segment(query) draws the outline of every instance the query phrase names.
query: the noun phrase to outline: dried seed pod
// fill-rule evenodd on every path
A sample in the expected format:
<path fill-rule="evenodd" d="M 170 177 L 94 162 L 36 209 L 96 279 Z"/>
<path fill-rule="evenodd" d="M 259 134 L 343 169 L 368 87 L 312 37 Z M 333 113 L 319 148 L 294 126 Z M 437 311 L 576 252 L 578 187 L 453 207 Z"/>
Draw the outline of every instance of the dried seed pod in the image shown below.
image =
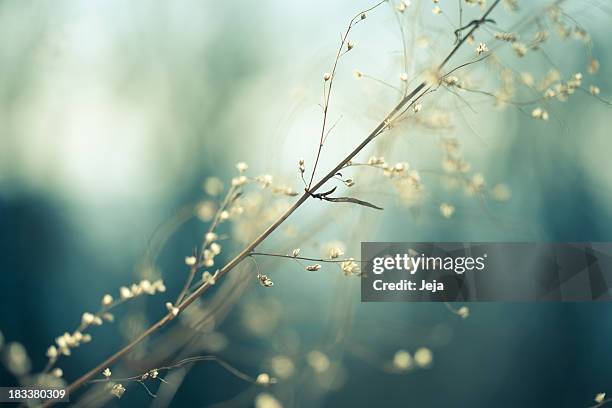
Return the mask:
<path fill-rule="evenodd" d="M 268 276 L 263 274 L 259 274 L 258 273 L 257 278 L 262 286 L 267 287 L 272 287 L 274 284 L 272 280 L 270 280 Z"/>

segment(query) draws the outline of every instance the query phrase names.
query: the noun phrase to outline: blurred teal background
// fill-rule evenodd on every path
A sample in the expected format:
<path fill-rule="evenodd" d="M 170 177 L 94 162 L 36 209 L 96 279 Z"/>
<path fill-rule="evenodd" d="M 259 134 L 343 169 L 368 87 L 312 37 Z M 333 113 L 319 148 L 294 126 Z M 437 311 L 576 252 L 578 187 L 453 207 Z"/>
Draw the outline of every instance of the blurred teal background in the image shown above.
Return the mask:
<path fill-rule="evenodd" d="M 84 310 L 95 310 L 102 295 L 141 278 L 144 257 L 161 224 L 185 206 L 203 200 L 202 182 L 212 175 L 229 183 L 237 161 L 249 162 L 249 174 L 268 174 L 299 191 L 302 187 L 295 166 L 300 157 L 312 164 L 318 140 L 322 73 L 328 71 L 338 44 L 338 35 L 352 15 L 371 3 L 359 2 L 66 1 L 4 1 L 0 1 L 0 328 L 6 342 L 21 341 L 27 349 L 35 372 L 45 365 L 44 351 L 56 336 L 74 327 Z M 359 304 L 358 280 L 307 273 L 294 264 L 262 260 L 260 266 L 275 279 L 274 291 L 263 292 L 253 277 L 246 294 L 218 327 L 228 344 L 219 354 L 249 374 L 270 369 L 270 358 L 291 352 L 299 373 L 267 391 L 285 406 L 372 406 L 381 404 L 426 407 L 451 406 L 590 406 L 595 393 L 612 390 L 611 305 L 601 304 L 472 304 L 470 318 L 461 321 L 441 304 Z M 440 167 L 439 137 L 454 136 L 461 142 L 463 155 L 490 184 L 505 182 L 512 192 L 509 202 L 485 202 L 444 188 L 439 179 L 422 174 L 429 195 L 419 208 L 408 208 L 398 199 L 391 184 L 364 173 L 355 176 L 361 196 L 386 207 L 383 213 L 352 207 L 331 208 L 314 199 L 289 220 L 297 234 L 290 240 L 279 232 L 265 248 L 282 253 L 301 245 L 304 254 L 321 254 L 323 242 L 343 240 L 349 256 L 357 257 L 360 241 L 612 241 L 612 175 L 608 157 L 612 150 L 610 106 L 580 91 L 564 103 L 553 103 L 549 122 L 536 121 L 509 105 L 503 112 L 485 98 L 471 99 L 472 109 L 441 91 L 428 97 L 455 115 L 456 125 L 451 131 L 430 131 L 403 125 L 384 136 L 378 145 L 360 156 L 383 155 L 392 163 L 406 161 L 415 169 Z M 354 30 L 355 49 L 341 60 L 331 108 L 334 121 L 341 117 L 325 148 L 319 175 L 332 166 L 367 134 L 398 99 L 394 90 L 375 81 L 353 79 L 354 68 L 401 87 L 402 45 L 393 8 L 385 4 Z M 567 12 L 589 29 L 601 70 L 587 77 L 584 47 L 575 41 L 549 40 L 546 57 L 512 62 L 535 75 L 548 71 L 552 59 L 566 78 L 578 71 L 602 90 L 601 98 L 610 99 L 610 18 L 605 3 L 568 1 Z M 260 391 L 211 364 L 199 364 L 190 371 L 172 402 L 173 406 L 206 406 L 241 396 L 226 406 L 249 406 Z M 154 269 L 167 282 L 168 292 L 141 305 L 150 321 L 164 314 L 163 304 L 174 297 L 184 281 L 183 259 L 200 240 L 206 225 L 196 217 L 182 225 L 161 252 Z M 415 41 L 427 32 L 430 45 L 411 54 L 409 72 L 411 78 L 442 57 L 453 44 L 450 21 L 456 18 L 455 4 L 441 2 L 448 15 L 433 16 L 430 2 L 412 2 L 423 22 L 404 18 L 406 36 Z M 97 329 L 94 340 L 61 362 L 66 378 L 74 378 L 126 343 L 120 320 L 136 307 L 117 312 L 117 323 Z M 414 350 L 424 345 L 434 351 L 433 367 L 400 375 L 388 373 L 380 368 L 399 349 Z M 325 349 L 333 364 L 334 374 L 321 380 L 305 368 L 304 357 L 312 349 Z M 239 322 L 263 304 L 261 313 L 280 316 L 264 334 L 250 333 Z M 500 8 L 493 16 L 503 28 L 547 2 L 524 3 L 516 16 Z M 135 385 L 113 406 L 149 405 L 153 400 Z M 496 72 L 489 64 L 468 69 L 472 79 L 491 89 Z M 439 202 L 452 202 L 457 211 L 450 220 L 439 216 Z M 241 237 L 224 247 L 223 260 L 240 248 Z M 15 380 L 0 367 L 2 386 Z M 472 49 L 458 56 L 457 63 L 474 56 Z"/>

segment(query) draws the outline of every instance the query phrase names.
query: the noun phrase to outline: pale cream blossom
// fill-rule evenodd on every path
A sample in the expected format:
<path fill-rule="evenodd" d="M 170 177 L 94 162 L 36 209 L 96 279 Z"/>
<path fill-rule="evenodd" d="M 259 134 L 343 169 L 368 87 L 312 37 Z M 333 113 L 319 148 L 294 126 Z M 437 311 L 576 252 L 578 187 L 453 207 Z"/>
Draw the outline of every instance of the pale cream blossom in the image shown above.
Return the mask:
<path fill-rule="evenodd" d="M 107 306 L 111 305 L 114 299 L 113 298 L 110 294 L 105 294 L 102 299 L 102 305 L 106 307 Z"/>
<path fill-rule="evenodd" d="M 532 110 L 531 114 L 533 118 L 542 120 L 546 121 L 549 117 L 548 112 L 539 107 L 537 107 Z"/>
<path fill-rule="evenodd" d="M 167 310 L 171 313 L 172 317 L 176 317 L 179 314 L 180 310 L 178 307 L 174 306 L 171 302 L 167 302 L 165 305 Z"/>
<path fill-rule="evenodd" d="M 92 313 L 86 312 L 84 313 L 83 313 L 81 321 L 83 325 L 87 326 L 93 323 L 95 319 L 95 317 Z"/>
<path fill-rule="evenodd" d="M 455 211 L 455 207 L 453 205 L 446 203 L 442 203 L 440 206 L 440 211 L 443 217 L 445 218 L 449 218 L 453 215 Z"/>
<path fill-rule="evenodd" d="M 392 363 L 394 368 L 398 370 L 403 371 L 410 369 L 413 363 L 413 359 L 409 352 L 405 350 L 398 350 L 394 355 Z"/>
<path fill-rule="evenodd" d="M 458 310 L 457 308 L 457 315 L 464 319 L 465 319 L 470 316 L 469 315 L 470 312 L 469 307 L 465 306 L 461 306 Z"/>
<path fill-rule="evenodd" d="M 115 384 L 111 389 L 111 394 L 117 398 L 121 398 L 125 392 L 125 387 L 121 384 Z"/>
<path fill-rule="evenodd" d="M 202 281 L 207 284 L 212 285 L 213 285 L 216 283 L 216 279 L 214 275 L 207 271 L 205 271 L 202 276 Z"/>
<path fill-rule="evenodd" d="M 257 376 L 256 381 L 256 383 L 260 385 L 269 385 L 275 383 L 276 381 L 274 378 L 270 377 L 270 375 L 266 373 L 261 373 Z"/>
<path fill-rule="evenodd" d="M 355 275 L 358 275 L 360 272 L 360 267 L 358 263 L 353 260 L 353 258 L 349 258 L 349 259 L 340 263 L 340 267 L 345 276 Z"/>
<path fill-rule="evenodd" d="M 479 43 L 475 51 L 479 56 L 481 54 L 489 51 L 488 46 L 485 44 L 487 43 Z"/>
<path fill-rule="evenodd" d="M 121 299 L 128 299 L 133 297 L 133 295 L 130 289 L 124 286 L 119 289 Z"/>
<path fill-rule="evenodd" d="M 433 361 L 433 354 L 430 349 L 429 349 L 425 347 L 420 347 L 422 348 L 417 349 L 414 355 L 414 360 L 419 367 L 425 368 L 431 365 Z"/>

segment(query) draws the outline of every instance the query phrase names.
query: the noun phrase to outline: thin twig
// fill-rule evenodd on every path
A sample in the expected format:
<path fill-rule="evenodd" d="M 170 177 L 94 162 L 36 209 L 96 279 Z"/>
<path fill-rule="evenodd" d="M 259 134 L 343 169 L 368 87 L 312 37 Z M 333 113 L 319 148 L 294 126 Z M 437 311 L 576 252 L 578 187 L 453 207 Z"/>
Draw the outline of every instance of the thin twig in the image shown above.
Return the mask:
<path fill-rule="evenodd" d="M 345 32 L 341 36 L 341 41 L 339 45 L 330 76 L 324 83 L 324 97 L 323 116 L 319 146 L 318 146 L 316 158 L 313 166 L 307 190 L 310 190 L 312 185 L 322 150 L 323 145 L 324 145 L 330 98 L 337 68 L 340 58 L 343 54 L 342 50 L 343 50 L 351 30 L 357 23 L 363 19 L 367 12 L 373 10 L 382 4 L 386 2 L 386 0 L 384 0 L 371 7 L 358 13 L 351 19 Z M 326 91 L 325 82 L 330 81 Z"/>
<path fill-rule="evenodd" d="M 264 256 L 284 258 L 291 259 L 303 260 L 307 261 L 327 263 L 338 263 L 349 262 L 364 263 L 368 261 L 365 261 L 350 259 L 331 259 L 319 258 L 296 256 L 279 254 L 259 252 L 251 252 L 250 255 L 257 256 Z"/>

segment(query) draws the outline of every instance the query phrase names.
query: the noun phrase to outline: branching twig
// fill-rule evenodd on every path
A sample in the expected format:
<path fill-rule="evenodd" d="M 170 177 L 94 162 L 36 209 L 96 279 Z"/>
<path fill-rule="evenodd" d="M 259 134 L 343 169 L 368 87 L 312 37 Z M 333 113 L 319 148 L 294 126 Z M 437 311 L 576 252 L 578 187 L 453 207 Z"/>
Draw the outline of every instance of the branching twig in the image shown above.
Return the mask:
<path fill-rule="evenodd" d="M 141 382 L 145 379 L 150 378 L 150 373 L 154 371 L 160 372 L 167 371 L 203 361 L 210 361 L 215 362 L 230 373 L 238 378 L 251 383 L 256 383 L 256 378 L 253 377 L 241 371 L 224 360 L 216 356 L 210 355 L 205 356 L 197 356 L 186 358 L 170 365 L 152 369 L 144 373 L 134 376 L 121 378 L 103 379 L 96 379 L 88 381 L 90 383 L 101 383 L 111 381 L 116 383 L 133 382 Z M 156 379 L 163 380 L 156 376 Z"/>
<path fill-rule="evenodd" d="M 272 234 L 281 224 L 310 198 L 312 193 L 317 191 L 352 159 L 359 153 L 387 128 L 402 110 L 427 86 L 426 82 L 422 82 L 403 98 L 399 102 L 371 132 L 368 136 L 331 170 L 316 183 L 299 197 L 297 201 L 274 222 L 222 268 L 217 272 L 217 281 L 234 268 L 252 253 L 254 249 Z M 103 370 L 116 362 L 127 354 L 138 344 L 164 326 L 175 317 L 172 313 L 168 313 L 122 348 L 95 367 L 78 378 L 67 387 L 68 392 L 73 393 Z M 204 294 L 210 286 L 202 283 L 194 292 L 184 298 L 180 304 L 176 305 L 179 313 L 183 311 Z M 479 25 L 475 24 L 471 28 L 468 33 L 459 40 L 439 65 L 438 70 L 442 69 L 461 47 L 467 39 L 471 35 L 478 29 Z M 480 20 L 484 21 L 502 0 L 495 0 L 484 13 Z M 43 406 L 48 407 L 54 405 L 55 401 L 46 401 Z"/>

